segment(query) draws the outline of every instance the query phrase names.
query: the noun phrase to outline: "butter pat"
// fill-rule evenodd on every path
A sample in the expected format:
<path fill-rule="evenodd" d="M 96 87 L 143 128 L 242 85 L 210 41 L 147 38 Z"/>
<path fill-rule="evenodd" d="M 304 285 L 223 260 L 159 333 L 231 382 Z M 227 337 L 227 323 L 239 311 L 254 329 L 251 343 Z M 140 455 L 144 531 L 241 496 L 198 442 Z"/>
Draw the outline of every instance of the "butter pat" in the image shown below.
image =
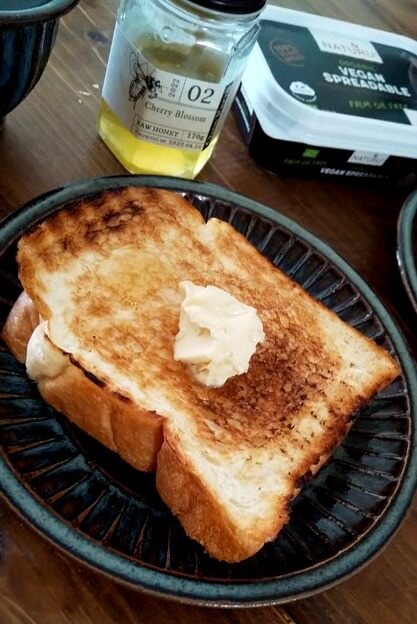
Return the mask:
<path fill-rule="evenodd" d="M 199 381 L 205 385 L 217 387 L 222 386 L 230 377 L 248 372 L 250 359 L 256 351 L 257 345 L 265 339 L 262 323 L 254 308 L 240 302 L 233 296 L 224 290 L 213 286 L 200 287 L 189 280 L 179 283 L 183 299 L 180 310 L 179 331 L 175 339 L 174 350 L 174 359 L 189 364 L 192 372 Z"/>
<path fill-rule="evenodd" d="M 58 348 L 53 345 L 46 335 L 47 323 L 44 321 L 39 324 L 33 332 L 27 346 L 26 361 L 26 368 L 28 376 L 35 381 L 39 381 L 40 378 L 46 377 L 53 378 L 62 372 L 67 363 L 67 357 Z"/>

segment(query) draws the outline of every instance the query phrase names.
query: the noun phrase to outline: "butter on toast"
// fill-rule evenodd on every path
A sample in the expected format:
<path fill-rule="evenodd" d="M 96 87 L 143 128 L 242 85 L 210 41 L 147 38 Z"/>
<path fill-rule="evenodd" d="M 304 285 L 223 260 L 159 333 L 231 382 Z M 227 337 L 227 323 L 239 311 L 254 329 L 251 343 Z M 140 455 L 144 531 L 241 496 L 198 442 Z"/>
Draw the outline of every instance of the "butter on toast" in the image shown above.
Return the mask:
<path fill-rule="evenodd" d="M 138 469 L 156 469 L 156 484 L 161 496 L 182 523 L 188 535 L 199 541 L 213 557 L 232 562 L 248 558 L 276 535 L 288 519 L 290 501 L 296 493 L 303 476 L 314 473 L 344 437 L 358 408 L 399 374 L 398 366 L 388 353 L 348 325 L 282 273 L 227 223 L 212 218 L 206 225 L 200 213 L 179 195 L 158 189 L 128 188 L 103 192 L 58 211 L 20 240 L 18 252 L 19 275 L 27 296 L 10 315 L 2 335 L 18 358 L 23 359 L 21 346 L 28 338 L 38 315 L 47 322 L 46 340 L 66 355 L 66 365 L 58 375 L 42 377 L 37 384 L 45 399 Z M 220 287 L 256 309 L 263 324 L 266 339 L 257 348 L 246 374 L 232 377 L 220 388 L 207 387 L 195 380 L 186 365 L 173 359 L 174 338 L 178 330 L 180 303 L 179 281 Z M 17 313 L 26 320 L 19 323 Z"/>

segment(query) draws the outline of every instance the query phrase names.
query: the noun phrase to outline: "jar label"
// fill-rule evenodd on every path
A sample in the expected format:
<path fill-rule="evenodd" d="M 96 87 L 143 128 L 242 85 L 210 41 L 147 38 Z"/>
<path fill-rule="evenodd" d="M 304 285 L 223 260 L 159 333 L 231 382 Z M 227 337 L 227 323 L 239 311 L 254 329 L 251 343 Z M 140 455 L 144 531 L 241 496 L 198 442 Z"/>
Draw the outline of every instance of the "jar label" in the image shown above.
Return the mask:
<path fill-rule="evenodd" d="M 126 37 L 121 27 L 116 23 L 102 94 L 104 99 L 119 119 L 137 138 L 156 144 L 192 151 L 201 151 L 207 147 L 216 135 L 221 126 L 240 80 L 224 85 L 181 76 L 158 68 L 148 61 Z"/>

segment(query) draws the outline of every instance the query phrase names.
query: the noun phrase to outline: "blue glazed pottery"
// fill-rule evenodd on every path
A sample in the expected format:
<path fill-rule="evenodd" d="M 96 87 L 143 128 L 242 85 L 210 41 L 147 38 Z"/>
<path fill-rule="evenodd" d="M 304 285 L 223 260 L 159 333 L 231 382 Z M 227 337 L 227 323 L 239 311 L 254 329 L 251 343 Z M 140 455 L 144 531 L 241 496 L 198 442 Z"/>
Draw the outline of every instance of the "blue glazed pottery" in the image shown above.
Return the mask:
<path fill-rule="evenodd" d="M 185 195 L 206 221 L 213 217 L 229 223 L 255 246 L 272 263 L 345 321 L 394 355 L 401 366 L 401 376 L 360 410 L 348 435 L 329 461 L 292 502 L 290 519 L 279 535 L 254 556 L 236 565 L 213 560 L 198 543 L 190 539 L 157 494 L 154 475 L 137 471 L 44 403 L 34 384 L 0 339 L 0 489 L 11 505 L 51 542 L 95 570 L 157 596 L 205 606 L 223 607 L 266 606 L 309 596 L 341 581 L 372 561 L 398 529 L 411 502 L 417 485 L 417 371 L 411 354 L 393 318 L 362 278 L 329 246 L 279 212 L 233 192 L 211 184 L 168 177 L 124 175 L 85 180 L 48 193 L 30 202 L 3 221 L 0 230 L 0 328 L 21 290 L 16 263 L 16 244 L 21 235 L 63 207 L 75 206 L 85 198 L 98 201 L 104 191 L 132 186 L 167 189 Z"/>
<path fill-rule="evenodd" d="M 406 200 L 399 215 L 397 235 L 397 259 L 404 286 L 411 302 L 417 313 L 417 193 L 413 192 Z"/>
<path fill-rule="evenodd" d="M 67 12 L 77 4 L 78 0 L 1 0 L 0 5 L 0 128 L 5 116 L 17 106 L 35 86 L 41 76 L 49 58 L 53 45 L 58 27 L 59 17 Z"/>

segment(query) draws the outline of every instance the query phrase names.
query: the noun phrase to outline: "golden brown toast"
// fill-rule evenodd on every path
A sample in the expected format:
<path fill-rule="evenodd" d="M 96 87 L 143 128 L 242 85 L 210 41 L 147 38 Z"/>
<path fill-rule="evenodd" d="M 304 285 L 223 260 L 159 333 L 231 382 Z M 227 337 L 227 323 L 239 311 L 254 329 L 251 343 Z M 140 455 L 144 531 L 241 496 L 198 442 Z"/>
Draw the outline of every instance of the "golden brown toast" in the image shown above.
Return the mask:
<path fill-rule="evenodd" d="M 45 399 L 137 468 L 156 469 L 157 489 L 191 537 L 201 542 L 212 556 L 234 562 L 254 554 L 267 541 L 273 539 L 288 518 L 289 503 L 304 476 L 318 468 L 344 436 L 357 409 L 398 375 L 398 365 L 385 351 L 346 324 L 277 269 L 228 224 L 213 218 L 206 225 L 200 213 L 176 193 L 147 188 L 127 188 L 105 192 L 59 211 L 21 239 L 18 253 L 19 275 L 28 297 L 20 306 L 31 319 L 35 318 L 33 307 L 47 323 L 47 340 L 67 356 L 65 369 L 52 378 L 43 377 L 38 386 Z M 258 346 L 247 373 L 230 378 L 220 389 L 204 386 L 193 377 L 186 365 L 173 359 L 173 346 L 178 327 L 181 298 L 178 283 L 185 280 L 220 287 L 257 310 L 263 324 L 266 340 Z M 18 357 L 24 340 L 13 310 L 2 335 Z"/>

